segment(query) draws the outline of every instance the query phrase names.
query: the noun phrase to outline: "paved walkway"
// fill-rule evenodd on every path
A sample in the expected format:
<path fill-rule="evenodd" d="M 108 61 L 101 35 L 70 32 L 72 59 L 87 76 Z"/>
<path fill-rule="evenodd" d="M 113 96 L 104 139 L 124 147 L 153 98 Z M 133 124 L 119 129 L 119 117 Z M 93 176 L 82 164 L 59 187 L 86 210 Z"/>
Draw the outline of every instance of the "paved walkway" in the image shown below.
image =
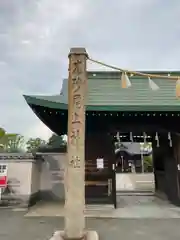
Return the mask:
<path fill-rule="evenodd" d="M 86 219 L 86 228 L 89 229 L 96 230 L 99 234 L 101 240 L 120 240 L 118 239 L 135 240 L 179 240 L 180 238 L 180 232 L 179 228 L 180 224 L 180 209 L 172 205 L 165 201 L 158 199 L 151 195 L 147 196 L 140 195 L 140 196 L 132 195 L 134 196 L 120 195 L 118 198 L 118 209 L 115 210 L 108 206 L 105 206 L 101 209 L 97 206 L 87 208 L 86 215 L 92 217 Z M 47 203 L 43 203 L 34 207 L 28 212 L 16 211 L 0 209 L 0 240 L 19 240 L 23 239 L 30 240 L 48 240 L 55 231 L 64 229 L 63 212 L 63 208 L 61 209 L 59 204 L 50 204 L 48 209 Z"/>
<path fill-rule="evenodd" d="M 92 218 L 87 220 L 87 228 L 95 230 L 99 233 L 100 240 L 117 240 L 121 239 L 132 240 L 130 239 L 137 240 L 176 240 L 180 240 L 180 232 L 179 228 L 180 224 L 180 219 L 115 219 L 96 219 Z M 59 217 L 47 217 L 25 218 L 23 212 L 14 212 L 7 210 L 0 209 L 0 240 L 19 240 L 23 239 L 30 240 L 48 240 L 51 236 L 54 231 L 61 229 L 63 229 L 63 218 Z"/>
<path fill-rule="evenodd" d="M 168 202 L 157 198 L 152 195 L 147 196 L 145 195 L 120 195 L 117 197 L 118 203 L 118 208 L 116 209 L 111 205 L 90 205 L 86 207 L 85 216 L 89 217 L 104 218 L 124 218 L 122 219 L 129 218 L 150 218 L 163 219 L 180 218 L 180 208 L 173 205 Z M 49 217 L 58 216 L 63 217 L 65 213 L 64 211 L 64 207 L 62 203 L 46 202 L 39 202 L 36 206 L 32 207 L 26 215 L 26 217 Z"/>

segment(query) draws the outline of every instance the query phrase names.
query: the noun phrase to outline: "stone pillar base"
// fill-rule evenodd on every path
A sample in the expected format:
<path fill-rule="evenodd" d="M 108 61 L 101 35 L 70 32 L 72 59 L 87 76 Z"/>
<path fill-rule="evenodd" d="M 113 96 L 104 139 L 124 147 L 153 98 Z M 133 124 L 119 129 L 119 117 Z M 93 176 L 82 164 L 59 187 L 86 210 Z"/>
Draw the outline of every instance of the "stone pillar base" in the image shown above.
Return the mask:
<path fill-rule="evenodd" d="M 98 240 L 99 238 L 99 237 L 96 231 L 87 231 L 86 234 L 83 239 L 82 238 L 80 239 L 67 239 L 63 237 L 64 235 L 64 231 L 56 231 L 50 239 L 50 240 Z"/>

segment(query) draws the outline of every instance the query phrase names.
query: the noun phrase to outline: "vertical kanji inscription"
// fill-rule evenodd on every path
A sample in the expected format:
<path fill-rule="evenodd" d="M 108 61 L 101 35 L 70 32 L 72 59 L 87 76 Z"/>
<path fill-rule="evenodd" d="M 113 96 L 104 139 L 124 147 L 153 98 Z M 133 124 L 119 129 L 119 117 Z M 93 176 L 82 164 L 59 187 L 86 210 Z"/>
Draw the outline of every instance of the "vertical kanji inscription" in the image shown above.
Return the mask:
<path fill-rule="evenodd" d="M 73 60 L 72 63 L 72 83 L 71 81 L 72 87 L 72 114 L 71 129 L 70 142 L 71 146 L 72 154 L 69 164 L 74 168 L 80 168 L 80 156 L 76 155 L 79 149 L 79 143 L 81 131 L 82 131 L 81 126 L 82 121 L 81 116 L 84 112 L 83 103 L 83 99 L 82 90 L 84 82 L 81 76 L 81 66 L 82 64 L 80 60 Z"/>

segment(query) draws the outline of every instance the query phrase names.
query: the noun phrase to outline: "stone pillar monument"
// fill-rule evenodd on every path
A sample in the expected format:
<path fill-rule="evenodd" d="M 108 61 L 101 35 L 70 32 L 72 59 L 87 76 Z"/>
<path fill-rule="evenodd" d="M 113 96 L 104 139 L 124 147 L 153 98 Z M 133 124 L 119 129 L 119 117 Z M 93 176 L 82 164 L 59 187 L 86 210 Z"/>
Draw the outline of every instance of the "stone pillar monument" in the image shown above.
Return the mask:
<path fill-rule="evenodd" d="M 88 240 L 91 239 L 95 240 L 99 238 L 95 231 L 85 231 L 85 164 L 85 100 L 87 93 L 87 78 L 86 61 L 88 56 L 84 48 L 71 48 L 69 55 L 69 67 L 68 90 L 68 156 L 66 168 L 65 173 L 65 232 L 56 232 L 53 239 L 58 239 L 77 240 L 84 239 Z"/>
<path fill-rule="evenodd" d="M 87 85 L 87 79 L 86 64 L 87 54 L 85 49 L 81 48 L 71 48 L 69 56 L 69 65 L 68 100 L 68 163 L 65 180 L 66 181 L 65 186 L 66 186 L 65 193 L 65 210 L 66 214 L 65 221 L 65 236 L 68 238 L 75 238 L 80 239 L 84 236 L 85 220 L 84 216 L 85 204 L 85 153 L 84 155 L 85 149 L 85 100 Z"/>

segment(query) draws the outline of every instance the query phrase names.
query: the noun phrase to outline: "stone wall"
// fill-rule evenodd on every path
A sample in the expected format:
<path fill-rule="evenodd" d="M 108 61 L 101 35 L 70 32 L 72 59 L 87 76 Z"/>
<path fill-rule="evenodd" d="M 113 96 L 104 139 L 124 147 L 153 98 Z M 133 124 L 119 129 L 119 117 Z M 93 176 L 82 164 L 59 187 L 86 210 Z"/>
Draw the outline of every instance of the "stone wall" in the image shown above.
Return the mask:
<path fill-rule="evenodd" d="M 44 160 L 41 166 L 40 187 L 40 197 L 42 200 L 57 201 L 64 201 L 65 197 L 64 188 L 64 176 L 65 166 L 67 155 L 66 153 L 50 153 L 44 154 L 46 153 L 40 153 Z"/>

